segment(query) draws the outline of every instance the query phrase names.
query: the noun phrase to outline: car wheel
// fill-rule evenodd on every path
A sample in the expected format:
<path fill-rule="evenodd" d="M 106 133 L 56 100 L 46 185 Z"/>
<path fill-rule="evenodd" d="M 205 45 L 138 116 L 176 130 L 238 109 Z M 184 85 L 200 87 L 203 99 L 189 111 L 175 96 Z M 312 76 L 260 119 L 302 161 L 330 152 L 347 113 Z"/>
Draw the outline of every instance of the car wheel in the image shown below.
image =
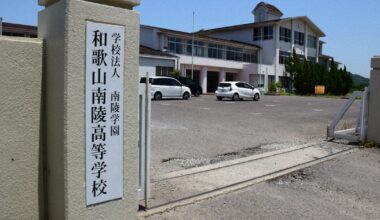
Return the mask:
<path fill-rule="evenodd" d="M 253 100 L 255 101 L 259 101 L 260 97 L 260 96 L 257 92 L 254 96 Z"/>
<path fill-rule="evenodd" d="M 160 92 L 156 92 L 154 95 L 154 100 L 162 100 L 162 94 Z"/>
<path fill-rule="evenodd" d="M 201 94 L 202 93 L 198 90 L 197 90 L 194 95 L 194 96 L 199 97 Z"/>
<path fill-rule="evenodd" d="M 217 97 L 218 102 L 219 101 L 222 101 L 223 97 Z"/>
<path fill-rule="evenodd" d="M 190 98 L 190 94 L 187 92 L 186 91 L 183 95 L 183 99 L 186 100 L 188 100 Z"/>
<path fill-rule="evenodd" d="M 239 96 L 236 92 L 232 97 L 233 102 L 234 101 L 238 101 L 239 100 Z"/>

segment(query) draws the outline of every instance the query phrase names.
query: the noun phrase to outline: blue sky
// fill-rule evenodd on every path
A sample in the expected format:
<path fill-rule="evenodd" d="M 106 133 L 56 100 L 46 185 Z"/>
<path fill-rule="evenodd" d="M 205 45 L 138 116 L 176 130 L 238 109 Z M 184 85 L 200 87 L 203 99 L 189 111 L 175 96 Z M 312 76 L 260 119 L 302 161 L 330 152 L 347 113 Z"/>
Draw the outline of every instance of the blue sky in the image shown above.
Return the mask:
<path fill-rule="evenodd" d="M 327 35 L 323 40 L 327 42 L 324 49 L 325 54 L 333 56 L 339 61 L 345 64 L 351 72 L 363 75 L 368 77 L 370 70 L 370 58 L 374 55 L 380 55 L 380 17 L 377 15 L 380 8 L 380 0 L 267 0 L 266 2 L 270 3 L 278 7 L 283 12 L 285 17 L 306 15 L 318 25 Z M 135 8 L 141 12 L 141 23 L 144 24 L 163 27 L 183 31 L 192 31 L 192 12 L 195 11 L 196 15 L 196 30 L 253 22 L 252 10 L 259 1 L 254 0 L 141 0 L 141 6 Z M 0 15 L 7 22 L 37 25 L 37 12 L 43 8 L 37 6 L 37 0 L 1 0 Z"/>

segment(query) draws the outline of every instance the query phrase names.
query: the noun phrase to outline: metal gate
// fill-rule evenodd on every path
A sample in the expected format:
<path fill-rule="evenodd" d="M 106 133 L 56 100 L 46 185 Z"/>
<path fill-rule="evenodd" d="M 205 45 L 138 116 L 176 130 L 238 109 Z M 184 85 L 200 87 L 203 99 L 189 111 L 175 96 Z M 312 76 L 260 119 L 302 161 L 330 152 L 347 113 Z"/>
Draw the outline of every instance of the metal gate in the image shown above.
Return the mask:
<path fill-rule="evenodd" d="M 368 117 L 368 103 L 369 89 L 367 88 L 363 91 L 355 91 L 347 102 L 331 123 L 327 128 L 327 138 L 336 139 L 344 139 L 355 142 L 361 141 L 363 144 L 366 140 L 367 135 Z M 361 102 L 360 111 L 357 120 L 356 126 L 354 128 L 343 130 L 337 131 L 336 128 L 338 124 L 357 98 L 361 98 Z"/>

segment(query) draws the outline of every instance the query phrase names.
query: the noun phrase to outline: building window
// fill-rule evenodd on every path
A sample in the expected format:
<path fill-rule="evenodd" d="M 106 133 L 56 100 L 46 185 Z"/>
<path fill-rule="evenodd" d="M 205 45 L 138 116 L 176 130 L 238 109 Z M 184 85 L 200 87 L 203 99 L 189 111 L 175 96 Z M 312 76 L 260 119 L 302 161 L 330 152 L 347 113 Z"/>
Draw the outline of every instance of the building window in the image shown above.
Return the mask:
<path fill-rule="evenodd" d="M 168 37 L 168 47 L 169 51 L 175 53 L 179 54 L 183 54 L 184 52 L 184 43 L 182 39 L 174 37 Z"/>
<path fill-rule="evenodd" d="M 188 55 L 192 55 L 192 48 L 193 50 L 192 46 L 193 48 L 192 41 L 193 40 L 187 40 L 186 49 L 186 54 Z"/>
<path fill-rule="evenodd" d="M 240 48 L 231 47 L 227 47 L 227 53 L 226 51 L 227 56 L 227 60 L 239 61 L 242 62 L 253 63 L 257 63 L 257 52 L 252 50 L 244 50 Z"/>
<path fill-rule="evenodd" d="M 316 57 L 308 56 L 307 59 L 313 63 L 316 63 Z"/>
<path fill-rule="evenodd" d="M 313 36 L 309 35 L 308 36 L 308 47 L 311 48 L 315 48 L 316 50 L 317 46 L 317 38 Z"/>
<path fill-rule="evenodd" d="M 287 28 L 281 27 L 280 28 L 280 41 L 289 42 L 291 42 L 291 30 Z"/>
<path fill-rule="evenodd" d="M 298 45 L 303 46 L 305 43 L 305 34 L 297 31 L 294 31 L 294 43 Z"/>
<path fill-rule="evenodd" d="M 237 61 L 251 63 L 257 63 L 258 58 L 257 51 L 253 49 L 249 49 L 241 47 L 232 47 L 224 46 L 219 44 L 207 43 L 203 41 L 191 40 L 178 38 L 174 37 L 168 37 L 168 49 L 171 53 L 184 54 L 191 56 L 193 50 L 193 55 L 199 57 L 207 57 L 211 58 Z M 162 76 L 169 75 L 167 74 L 174 70 L 166 71 L 160 67 L 157 67 L 157 76 Z"/>
<path fill-rule="evenodd" d="M 249 51 L 247 50 L 243 52 L 243 62 L 252 63 L 257 63 L 257 52 L 255 51 Z"/>
<path fill-rule="evenodd" d="M 222 45 L 213 44 L 209 44 L 208 47 L 208 57 L 211 58 L 223 59 L 223 50 L 224 50 Z"/>
<path fill-rule="evenodd" d="M 268 26 L 263 28 L 264 32 L 264 34 L 263 39 L 266 40 L 273 39 L 273 26 Z"/>
<path fill-rule="evenodd" d="M 194 41 L 194 52 L 194 56 L 198 56 L 203 57 L 205 56 L 205 43 L 201 41 Z M 188 55 L 192 55 L 192 50 L 193 48 L 192 43 L 193 41 L 191 40 L 187 40 L 186 50 L 186 54 Z"/>
<path fill-rule="evenodd" d="M 201 41 L 196 41 L 195 39 L 194 44 L 194 56 L 203 57 L 205 56 L 205 43 Z M 186 54 L 188 55 L 192 55 L 193 46 L 192 45 L 193 40 L 188 40 L 186 46 Z"/>
<path fill-rule="evenodd" d="M 156 66 L 156 76 L 169 76 L 174 70 L 174 68 L 172 67 L 166 67 L 160 66 Z"/>
<path fill-rule="evenodd" d="M 253 40 L 256 41 L 262 40 L 262 28 L 254 28 L 254 35 Z"/>
<path fill-rule="evenodd" d="M 242 49 L 233 47 L 227 47 L 227 60 L 240 61 L 242 61 L 243 57 L 242 56 Z"/>
<path fill-rule="evenodd" d="M 204 42 L 200 41 L 194 41 L 194 55 L 197 56 L 204 57 L 205 55 Z"/>
<path fill-rule="evenodd" d="M 255 41 L 264 40 L 268 40 L 273 39 L 273 26 L 265 26 L 267 27 L 262 27 L 254 28 L 254 35 L 253 40 Z"/>
<path fill-rule="evenodd" d="M 7 32 L 3 31 L 2 34 L 3 36 L 7 36 L 22 37 L 27 37 L 27 35 L 22 33 Z"/>
<path fill-rule="evenodd" d="M 281 51 L 280 50 L 279 57 L 279 63 L 282 64 L 287 64 L 290 58 L 291 54 L 292 53 Z"/>

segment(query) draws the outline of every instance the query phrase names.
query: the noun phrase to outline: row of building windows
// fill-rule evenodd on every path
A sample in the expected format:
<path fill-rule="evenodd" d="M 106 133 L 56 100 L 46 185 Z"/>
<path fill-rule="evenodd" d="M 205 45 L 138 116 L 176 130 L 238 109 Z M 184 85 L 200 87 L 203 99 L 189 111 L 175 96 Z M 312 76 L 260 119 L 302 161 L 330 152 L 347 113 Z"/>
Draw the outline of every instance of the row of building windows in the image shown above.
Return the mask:
<path fill-rule="evenodd" d="M 269 40 L 273 39 L 273 26 L 264 26 L 266 27 L 262 27 L 254 28 L 254 34 L 253 39 L 254 41 L 265 40 Z"/>
<path fill-rule="evenodd" d="M 36 34 L 24 33 L 19 33 L 11 32 L 3 31 L 2 34 L 4 36 L 22 37 L 38 38 L 37 37 L 37 35 Z"/>
<path fill-rule="evenodd" d="M 291 56 L 291 53 L 290 52 L 280 51 L 279 56 L 279 63 L 282 64 L 286 64 L 288 63 Z M 316 63 L 317 60 L 316 57 L 308 56 L 307 59 L 308 60 L 314 63 Z M 303 62 L 305 61 L 305 57 L 301 55 L 299 55 L 300 60 Z"/>
<path fill-rule="evenodd" d="M 291 30 L 287 28 L 281 27 L 280 28 L 280 41 L 289 42 L 291 42 L 291 38 L 292 38 L 291 34 Z M 294 43 L 298 45 L 303 46 L 305 45 L 305 34 L 301 32 L 295 31 L 294 32 Z M 308 35 L 308 40 L 307 45 L 309 48 L 313 48 L 316 49 L 317 47 L 317 37 L 310 35 Z"/>
<path fill-rule="evenodd" d="M 160 66 L 156 66 L 156 76 L 168 76 L 173 73 L 174 69 L 173 67 L 166 67 Z"/>
<path fill-rule="evenodd" d="M 265 40 L 269 40 L 273 39 L 273 26 L 268 26 L 264 27 L 254 28 L 254 35 L 253 39 L 254 41 Z M 289 42 L 291 42 L 292 37 L 291 34 L 291 30 L 287 28 L 281 27 L 280 28 L 280 35 L 279 37 L 280 41 Z M 294 43 L 298 45 L 303 46 L 305 45 L 305 34 L 301 32 L 295 31 L 294 32 Z M 307 46 L 311 48 L 317 48 L 317 40 L 316 36 L 308 35 L 308 44 Z"/>
<path fill-rule="evenodd" d="M 206 57 L 220 59 L 228 60 L 245 62 L 250 63 L 257 63 L 257 51 L 240 48 L 227 46 L 216 44 L 207 43 L 200 41 L 194 41 L 194 45 L 192 40 L 187 40 L 175 37 L 168 37 L 168 50 L 173 53 L 180 54 L 188 55 L 192 55 L 200 57 Z"/>

